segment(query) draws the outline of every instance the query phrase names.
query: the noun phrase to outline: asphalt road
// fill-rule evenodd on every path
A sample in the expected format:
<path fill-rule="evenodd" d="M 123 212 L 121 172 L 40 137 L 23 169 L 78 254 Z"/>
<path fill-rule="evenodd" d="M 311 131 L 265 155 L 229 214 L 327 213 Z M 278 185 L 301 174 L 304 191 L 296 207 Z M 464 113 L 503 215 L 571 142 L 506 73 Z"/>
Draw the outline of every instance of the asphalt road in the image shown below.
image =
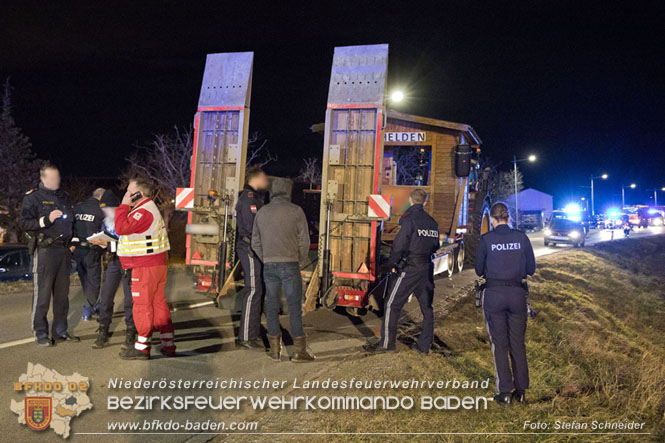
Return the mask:
<path fill-rule="evenodd" d="M 193 290 L 194 277 L 181 266 L 170 269 L 167 293 L 175 326 L 178 358 L 155 357 L 151 362 L 121 361 L 117 355 L 124 337 L 124 325 L 120 291 L 116 296 L 116 312 L 113 320 L 111 346 L 101 350 L 90 349 L 95 337 L 96 322 L 81 322 L 82 291 L 78 285 L 71 288 L 69 324 L 71 332 L 81 337 L 81 343 L 63 343 L 51 348 L 40 348 L 34 343 L 29 322 L 32 292 L 0 293 L 0 359 L 2 366 L 0 377 L 0 427 L 9 431 L 0 435 L 0 441 L 63 441 L 53 432 L 32 433 L 17 424 L 17 417 L 9 409 L 10 398 L 21 399 L 22 395 L 12 392 L 13 384 L 26 369 L 28 362 L 39 363 L 64 375 L 77 372 L 90 378 L 92 388 L 88 391 L 95 408 L 73 419 L 71 441 L 89 441 L 94 437 L 80 433 L 107 432 L 107 423 L 111 421 L 155 419 L 155 412 L 108 411 L 105 403 L 112 392 L 107 386 L 110 378 L 157 380 L 161 378 L 197 380 L 239 378 L 260 380 L 266 377 L 271 380 L 322 377 L 342 361 L 366 358 L 361 346 L 367 338 L 379 334 L 380 320 L 372 312 L 360 318 L 322 309 L 305 315 L 304 322 L 311 348 L 317 356 L 316 363 L 292 364 L 285 356 L 280 364 L 272 363 L 261 351 L 238 351 L 234 345 L 239 316 L 232 314 L 233 300 L 227 300 L 224 309 L 215 308 L 206 296 Z M 473 271 L 468 269 L 450 279 L 439 276 L 436 281 L 435 312 L 445 312 L 455 299 L 467 293 L 475 278 Z M 218 413 L 208 416 L 200 411 L 168 411 L 157 414 L 161 420 L 212 419 L 216 421 L 251 420 L 253 415 L 246 411 Z M 172 433 L 158 436 L 114 435 L 112 441 L 207 441 L 209 436 L 187 436 Z M 408 341 L 412 323 L 419 324 L 421 318 L 417 304 L 414 299 L 404 307 L 400 336 Z M 568 247 L 544 247 L 541 232 L 530 235 L 537 257 L 559 251 Z M 587 245 L 611 239 L 610 231 L 593 231 L 587 240 Z M 633 233 L 633 237 L 641 237 L 665 232 L 651 228 Z M 265 389 L 252 394 L 286 393 L 282 390 Z M 144 395 L 141 390 L 120 391 L 124 395 Z M 290 338 L 285 335 L 286 353 L 290 353 Z M 623 232 L 615 231 L 615 238 L 622 242 Z M 288 326 L 288 319 L 282 316 L 282 325 Z M 397 345 L 404 350 L 407 345 L 403 342 Z M 211 395 L 210 391 L 202 391 L 201 395 Z"/>
<path fill-rule="evenodd" d="M 117 356 L 124 337 L 124 325 L 120 290 L 116 295 L 116 311 L 113 317 L 111 346 L 100 350 L 90 349 L 95 337 L 96 322 L 80 321 L 83 296 L 80 286 L 71 287 L 69 324 L 71 332 L 81 337 L 81 343 L 65 343 L 49 348 L 40 348 L 34 343 L 29 322 L 30 314 L 31 292 L 0 293 L 0 359 L 2 366 L 0 377 L 0 427 L 12 432 L 0 436 L 0 441 L 62 441 L 53 431 L 34 433 L 17 424 L 17 416 L 9 410 L 10 399 L 21 400 L 23 395 L 12 392 L 13 384 L 26 369 L 28 362 L 39 363 L 64 375 L 76 372 L 91 378 L 89 395 L 95 408 L 73 419 L 71 441 L 91 441 L 92 436 L 80 433 L 107 432 L 107 422 L 117 420 L 172 419 L 181 421 L 188 418 L 200 421 L 211 418 L 216 421 L 251 420 L 246 412 L 221 413 L 209 417 L 200 411 L 159 412 L 148 411 L 138 414 L 125 411 L 108 411 L 105 403 L 110 392 L 107 386 L 110 378 L 158 380 L 163 377 L 171 379 L 207 380 L 237 378 L 261 380 L 265 377 L 271 380 L 315 378 L 327 373 L 342 361 L 367 357 L 361 346 L 367 338 L 379 333 L 381 320 L 372 313 L 357 318 L 340 312 L 321 309 L 304 315 L 305 328 L 311 348 L 318 358 L 314 363 L 293 364 L 283 355 L 281 364 L 272 363 L 262 351 L 244 351 L 235 349 L 235 339 L 239 318 L 229 310 L 216 308 L 205 296 L 193 290 L 194 277 L 181 266 L 170 270 L 167 294 L 175 327 L 178 358 L 159 357 L 154 347 L 152 361 L 122 361 Z M 470 269 L 451 278 L 437 278 L 435 304 L 444 303 L 456 294 L 466 293 L 475 276 Z M 112 441 L 207 441 L 211 436 L 200 436 L 170 434 L 156 436 L 114 435 Z M 409 325 L 403 327 L 411 330 L 410 325 L 421 321 L 418 303 L 414 300 L 406 304 L 402 319 Z M 145 395 L 141 390 L 120 391 L 124 395 Z M 290 337 L 285 335 L 286 354 L 291 354 Z M 262 395 L 278 391 L 267 389 L 249 393 Z M 219 394 L 220 391 L 201 391 L 201 395 Z M 288 318 L 282 315 L 282 325 L 288 327 Z M 406 344 L 400 342 L 399 347 L 405 350 Z M 229 299 L 227 309 L 235 303 Z M 159 342 L 153 339 L 153 346 Z"/>
<path fill-rule="evenodd" d="M 587 247 L 601 242 L 610 241 L 620 241 L 626 239 L 622 229 L 616 229 L 614 230 L 591 230 L 587 236 L 585 243 Z M 528 233 L 528 237 L 530 238 L 536 257 L 554 253 L 569 248 L 573 247 L 569 245 L 544 246 L 544 236 L 543 231 Z M 631 232 L 630 238 L 640 238 L 652 235 L 657 235 L 665 233 L 665 228 L 661 227 L 651 227 L 643 229 L 636 229 Z"/>

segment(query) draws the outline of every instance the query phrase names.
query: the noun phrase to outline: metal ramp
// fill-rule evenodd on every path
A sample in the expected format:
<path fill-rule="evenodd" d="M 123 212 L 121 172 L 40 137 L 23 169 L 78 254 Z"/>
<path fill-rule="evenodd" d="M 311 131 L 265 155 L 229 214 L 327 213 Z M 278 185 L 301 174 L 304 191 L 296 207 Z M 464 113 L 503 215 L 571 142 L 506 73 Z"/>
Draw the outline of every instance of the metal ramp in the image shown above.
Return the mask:
<path fill-rule="evenodd" d="M 210 274 L 214 270 L 219 281 L 223 283 L 228 263 L 233 263 L 233 242 L 234 224 L 232 214 L 238 194 L 242 187 L 245 174 L 253 61 L 253 52 L 207 54 L 207 57 L 197 111 L 194 118 L 194 139 L 191 181 L 188 189 L 194 196 L 188 208 L 182 208 L 188 211 L 186 264 L 197 266 L 196 273 L 200 275 Z M 214 275 L 208 284 L 215 285 Z"/>
<path fill-rule="evenodd" d="M 384 104 L 388 56 L 388 44 L 377 45 L 336 47 L 334 53 L 325 120 L 322 178 L 322 194 L 320 215 L 319 270 L 323 303 L 330 305 L 334 298 L 336 305 L 358 308 L 365 306 L 365 294 L 370 284 L 376 277 L 382 219 L 368 216 L 368 204 L 370 195 L 379 193 L 383 151 Z"/>

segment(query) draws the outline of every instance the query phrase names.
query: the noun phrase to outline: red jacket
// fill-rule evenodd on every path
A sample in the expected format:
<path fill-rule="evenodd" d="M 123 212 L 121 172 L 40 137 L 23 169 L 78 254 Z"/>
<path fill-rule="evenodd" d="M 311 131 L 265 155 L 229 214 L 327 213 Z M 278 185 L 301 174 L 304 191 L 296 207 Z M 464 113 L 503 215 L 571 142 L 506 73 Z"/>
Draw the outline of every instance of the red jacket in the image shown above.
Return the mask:
<path fill-rule="evenodd" d="M 149 211 L 139 208 L 151 199 L 145 199 L 136 206 L 132 217 L 127 216 L 131 209 L 129 205 L 122 204 L 116 209 L 115 218 L 115 231 L 118 236 L 134 234 L 140 234 L 149 229 L 153 221 L 153 216 Z M 167 251 L 159 254 L 129 257 L 123 256 L 119 257 L 123 268 L 128 269 L 143 267 L 166 265 L 168 260 Z M 139 216 L 133 216 L 138 213 L 142 214 Z"/>

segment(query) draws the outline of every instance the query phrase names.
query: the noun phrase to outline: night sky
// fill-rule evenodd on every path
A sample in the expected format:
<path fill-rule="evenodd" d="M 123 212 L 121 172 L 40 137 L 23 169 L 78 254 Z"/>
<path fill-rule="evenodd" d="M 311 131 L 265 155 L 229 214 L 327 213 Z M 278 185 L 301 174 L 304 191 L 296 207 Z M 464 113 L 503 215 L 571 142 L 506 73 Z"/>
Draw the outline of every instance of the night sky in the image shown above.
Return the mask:
<path fill-rule="evenodd" d="M 309 131 L 310 124 L 323 121 L 334 45 L 390 43 L 388 86 L 406 90 L 408 101 L 394 108 L 401 111 L 473 125 L 484 141 L 484 153 L 507 168 L 513 155 L 537 154 L 538 163 L 524 165 L 525 185 L 554 194 L 559 205 L 586 194 L 590 174 L 610 173 L 607 182 L 597 181 L 597 200 L 602 206 L 620 200 L 620 185 L 635 182 L 639 190 L 628 192 L 628 203 L 649 202 L 646 188 L 665 187 L 665 7 L 662 2 L 625 1 L 433 2 L 431 8 L 417 2 L 230 2 L 218 1 L 104 2 L 3 2 L 0 13 L 0 78 L 11 77 L 16 121 L 31 139 L 37 156 L 56 162 L 67 176 L 116 176 L 136 143 L 147 143 L 153 134 L 190 124 L 196 109 L 206 52 L 255 51 L 250 131 L 261 131 L 280 158 L 267 172 L 284 175 L 297 173 L 300 157 L 321 156 L 322 137 Z"/>

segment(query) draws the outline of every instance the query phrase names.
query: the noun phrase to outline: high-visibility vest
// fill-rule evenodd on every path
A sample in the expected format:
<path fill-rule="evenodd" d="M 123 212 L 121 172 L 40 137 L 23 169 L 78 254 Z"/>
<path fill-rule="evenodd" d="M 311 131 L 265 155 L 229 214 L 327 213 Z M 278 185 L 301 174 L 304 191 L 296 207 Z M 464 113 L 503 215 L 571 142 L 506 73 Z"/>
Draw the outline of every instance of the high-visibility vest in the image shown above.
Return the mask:
<path fill-rule="evenodd" d="M 127 257 L 153 255 L 161 253 L 170 250 L 170 246 L 166 229 L 164 225 L 163 219 L 157 207 L 153 201 L 149 200 L 144 204 L 134 209 L 127 214 L 130 218 L 134 212 L 139 210 L 144 209 L 151 213 L 153 217 L 152 223 L 148 230 L 140 234 L 133 234 L 121 236 L 118 243 L 117 255 Z"/>

